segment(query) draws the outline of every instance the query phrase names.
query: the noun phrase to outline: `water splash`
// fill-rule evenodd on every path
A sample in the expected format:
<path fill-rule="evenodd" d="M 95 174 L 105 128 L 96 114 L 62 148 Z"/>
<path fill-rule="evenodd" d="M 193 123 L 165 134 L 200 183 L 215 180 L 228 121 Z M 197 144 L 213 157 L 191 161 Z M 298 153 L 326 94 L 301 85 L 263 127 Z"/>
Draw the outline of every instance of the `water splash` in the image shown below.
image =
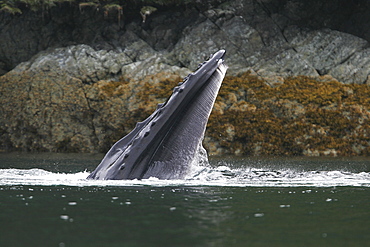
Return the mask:
<path fill-rule="evenodd" d="M 188 177 L 182 180 L 161 180 L 156 178 L 152 178 L 140 180 L 87 180 L 88 172 L 86 171 L 74 173 L 60 173 L 52 172 L 41 169 L 0 169 L 0 186 L 25 185 L 55 186 L 59 185 L 72 186 L 215 186 L 238 187 L 322 187 L 345 186 L 355 186 L 370 187 L 370 172 L 353 172 L 337 170 L 331 171 L 300 171 L 296 169 L 288 168 L 277 169 L 245 167 L 233 168 L 223 165 L 215 167 L 207 166 L 194 166 Z"/>

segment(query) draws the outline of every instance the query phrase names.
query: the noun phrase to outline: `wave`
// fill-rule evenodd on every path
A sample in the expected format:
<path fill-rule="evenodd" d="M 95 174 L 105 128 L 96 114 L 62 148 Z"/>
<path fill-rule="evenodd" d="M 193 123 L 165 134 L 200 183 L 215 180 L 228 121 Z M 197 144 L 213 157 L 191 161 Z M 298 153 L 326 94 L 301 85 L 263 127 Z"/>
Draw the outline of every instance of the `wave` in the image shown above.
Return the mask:
<path fill-rule="evenodd" d="M 89 180 L 85 178 L 89 175 L 89 171 L 83 171 L 75 173 L 61 173 L 48 171 L 36 168 L 30 169 L 0 169 L 0 186 L 25 185 L 56 186 L 62 185 L 65 186 L 152 186 L 156 187 L 171 186 L 215 186 L 238 187 L 322 187 L 345 186 L 353 186 L 370 187 L 370 172 L 353 172 L 337 170 L 331 171 L 300 171 L 290 168 L 283 169 L 260 168 L 244 167 L 240 168 L 231 168 L 228 166 L 222 165 L 217 167 L 205 166 L 195 166 L 186 178 L 181 180 L 161 180 L 156 178 L 152 178 L 139 180 Z"/>

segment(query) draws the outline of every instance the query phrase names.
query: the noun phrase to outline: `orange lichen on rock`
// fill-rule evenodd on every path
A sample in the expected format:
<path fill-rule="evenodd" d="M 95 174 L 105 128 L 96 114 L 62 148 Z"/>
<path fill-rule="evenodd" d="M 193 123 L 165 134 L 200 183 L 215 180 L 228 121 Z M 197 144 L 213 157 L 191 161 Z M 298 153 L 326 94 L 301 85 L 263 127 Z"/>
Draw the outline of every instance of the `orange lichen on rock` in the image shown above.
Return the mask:
<path fill-rule="evenodd" d="M 343 84 L 328 76 L 317 78 L 302 76 L 284 78 L 284 83 L 271 85 L 257 74 L 245 73 L 238 76 L 226 76 L 217 98 L 207 126 L 204 144 L 210 154 L 265 155 L 328 155 L 335 156 L 370 155 L 370 85 Z M 113 143 L 132 130 L 137 122 L 142 121 L 154 111 L 157 104 L 165 101 L 171 95 L 173 89 L 182 79 L 176 73 L 160 72 L 134 81 L 123 76 L 112 80 L 101 80 L 94 83 L 84 83 L 81 79 L 67 77 L 63 79 L 53 80 L 41 74 L 15 74 L 9 73 L 1 78 L 0 92 L 1 96 L 0 112 L 2 116 L 0 127 L 0 149 L 7 150 L 79 152 L 105 152 Z"/>
<path fill-rule="evenodd" d="M 363 85 L 346 85 L 328 77 L 314 78 L 302 76 L 285 78 L 285 83 L 272 87 L 261 78 L 256 75 L 246 73 L 239 76 L 227 76 L 223 83 L 208 123 L 204 145 L 211 154 L 267 155 L 367 155 L 370 146 L 369 117 L 369 101 L 365 95 L 370 95 L 369 86 Z M 138 107 L 130 113 L 138 116 L 149 115 L 155 108 L 156 104 L 165 101 L 181 78 L 161 73 L 160 74 L 148 77 L 140 83 L 142 87 L 133 97 Z M 135 121 L 143 120 L 139 118 Z"/>
<path fill-rule="evenodd" d="M 366 85 L 346 85 L 336 81 L 325 78 L 314 78 L 302 76 L 286 78 L 284 83 L 272 88 L 258 76 L 247 73 L 242 75 L 226 77 L 215 106 L 224 106 L 224 108 L 217 107 L 210 117 L 208 126 L 205 146 L 214 154 L 225 153 L 251 155 L 330 155 L 334 156 L 341 155 L 368 155 L 370 146 L 369 117 L 370 112 L 369 103 L 370 87 Z M 234 94 L 238 101 L 230 103 L 230 93 Z M 224 136 L 228 129 L 233 129 L 232 135 Z"/>

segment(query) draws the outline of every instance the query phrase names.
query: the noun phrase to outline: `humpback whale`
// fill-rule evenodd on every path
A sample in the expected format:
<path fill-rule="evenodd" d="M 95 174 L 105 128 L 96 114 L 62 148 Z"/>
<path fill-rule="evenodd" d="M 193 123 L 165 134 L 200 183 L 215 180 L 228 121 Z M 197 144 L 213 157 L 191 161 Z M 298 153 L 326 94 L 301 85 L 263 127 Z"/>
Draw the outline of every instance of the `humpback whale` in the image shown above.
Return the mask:
<path fill-rule="evenodd" d="M 227 69 L 224 60 L 225 50 L 220 50 L 214 54 L 206 61 L 199 65 L 198 69 L 189 75 L 173 89 L 172 95 L 163 103 L 158 105 L 156 110 L 145 120 L 137 123 L 135 128 L 128 134 L 114 144 L 94 171 L 89 175 L 87 179 L 101 179 L 105 180 L 112 179 L 118 180 L 125 179 L 143 179 L 151 177 L 162 179 L 182 179 L 187 175 L 191 165 L 198 161 L 199 157 L 203 155 L 208 162 L 207 155 L 202 143 L 207 123 L 219 90 Z"/>

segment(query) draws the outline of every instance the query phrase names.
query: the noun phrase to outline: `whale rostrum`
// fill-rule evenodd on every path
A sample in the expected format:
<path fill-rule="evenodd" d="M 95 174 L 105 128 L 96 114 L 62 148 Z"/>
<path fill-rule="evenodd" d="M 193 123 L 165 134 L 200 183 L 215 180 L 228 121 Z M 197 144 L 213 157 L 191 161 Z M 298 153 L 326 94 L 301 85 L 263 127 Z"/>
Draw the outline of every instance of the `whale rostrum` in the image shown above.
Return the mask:
<path fill-rule="evenodd" d="M 136 124 L 135 128 L 127 135 L 115 143 L 107 153 L 95 170 L 87 177 L 91 179 L 142 179 L 152 177 L 163 179 L 181 179 L 186 176 L 192 164 L 198 160 L 200 155 L 207 156 L 202 144 L 207 122 L 227 69 L 224 60 L 225 50 L 220 50 L 214 54 L 193 73 L 189 74 L 179 85 L 174 88 L 172 94 L 165 103 L 158 104 L 157 109 L 145 120 Z"/>

